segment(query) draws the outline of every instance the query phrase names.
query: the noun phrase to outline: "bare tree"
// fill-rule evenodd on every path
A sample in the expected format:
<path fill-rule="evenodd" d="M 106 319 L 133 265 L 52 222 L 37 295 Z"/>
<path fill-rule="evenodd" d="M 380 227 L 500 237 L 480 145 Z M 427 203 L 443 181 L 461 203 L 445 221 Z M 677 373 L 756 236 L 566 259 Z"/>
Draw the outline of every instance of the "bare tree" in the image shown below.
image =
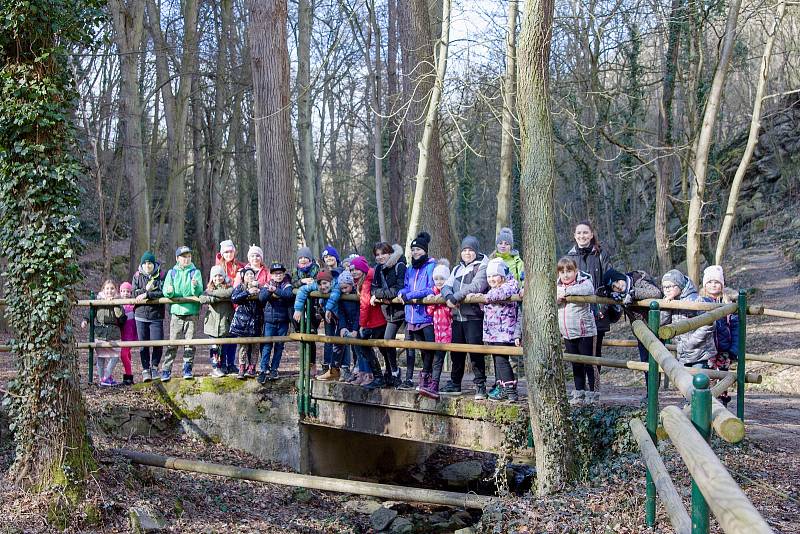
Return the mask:
<path fill-rule="evenodd" d="M 508 11 L 508 26 L 506 40 L 506 71 L 503 86 L 503 105 L 500 168 L 500 183 L 497 195 L 496 234 L 503 227 L 511 227 L 511 187 L 513 179 L 513 170 L 516 148 L 516 144 L 514 136 L 516 123 L 515 113 L 516 101 L 516 34 L 518 7 L 518 0 L 509 0 Z"/>

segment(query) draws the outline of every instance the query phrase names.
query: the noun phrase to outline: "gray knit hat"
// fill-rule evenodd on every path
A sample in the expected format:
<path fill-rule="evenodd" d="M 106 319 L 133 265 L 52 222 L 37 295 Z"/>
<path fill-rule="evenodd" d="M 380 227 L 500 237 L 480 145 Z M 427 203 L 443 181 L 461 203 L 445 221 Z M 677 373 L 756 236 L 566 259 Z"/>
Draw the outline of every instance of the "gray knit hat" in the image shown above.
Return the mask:
<path fill-rule="evenodd" d="M 445 279 L 449 278 L 450 272 L 447 266 L 442 264 L 438 264 L 434 269 L 432 275 L 432 279 L 441 278 Z"/>
<path fill-rule="evenodd" d="M 226 273 L 223 267 L 219 265 L 216 265 L 211 268 L 210 273 L 210 278 L 212 278 L 217 275 L 221 275 L 226 278 L 227 278 Z"/>
<path fill-rule="evenodd" d="M 297 257 L 298 261 L 299 259 L 304 257 L 310 259 L 308 260 L 313 260 L 313 254 L 310 248 L 305 246 L 304 247 L 300 247 L 297 252 Z"/>
<path fill-rule="evenodd" d="M 496 239 L 496 245 L 503 241 L 508 242 L 513 248 L 514 244 L 514 238 L 512 229 L 507 227 L 503 227 L 499 232 Z"/>
<path fill-rule="evenodd" d="M 666 273 L 662 276 L 662 287 L 665 282 L 670 282 L 682 289 L 686 287 L 688 279 L 680 271 L 676 269 L 672 269 Z"/>
<path fill-rule="evenodd" d="M 354 280 L 351 273 L 347 270 L 345 270 L 338 276 L 338 285 L 340 286 L 344 284 L 350 285 L 354 285 Z"/>
<path fill-rule="evenodd" d="M 464 237 L 461 243 L 461 250 L 464 250 L 465 248 L 469 248 L 476 252 L 476 253 L 480 251 L 479 241 L 476 237 L 469 235 Z"/>

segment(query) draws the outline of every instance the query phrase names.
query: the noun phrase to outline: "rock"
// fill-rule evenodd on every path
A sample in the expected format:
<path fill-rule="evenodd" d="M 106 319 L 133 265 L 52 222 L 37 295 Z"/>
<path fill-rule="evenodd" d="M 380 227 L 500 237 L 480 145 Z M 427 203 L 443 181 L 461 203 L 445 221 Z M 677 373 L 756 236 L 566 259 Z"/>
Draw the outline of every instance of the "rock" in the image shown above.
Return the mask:
<path fill-rule="evenodd" d="M 477 460 L 469 460 L 449 465 L 440 471 L 440 477 L 446 481 L 451 486 L 466 486 L 468 483 L 479 479 L 483 471 L 483 466 L 481 461 Z"/>
<path fill-rule="evenodd" d="M 166 530 L 166 520 L 157 512 L 148 510 L 141 507 L 133 507 L 129 509 L 129 517 L 131 530 L 136 533 L 143 533 L 163 531 Z"/>
<path fill-rule="evenodd" d="M 307 503 L 313 499 L 313 495 L 308 489 L 299 487 L 295 488 L 292 495 L 295 501 L 302 503 Z"/>
<path fill-rule="evenodd" d="M 370 519 L 371 525 L 376 531 L 380 531 L 386 529 L 398 515 L 398 512 L 384 507 L 380 507 L 371 514 Z"/>
<path fill-rule="evenodd" d="M 454 531 L 454 534 L 475 534 L 476 532 L 474 528 L 472 527 L 466 527 L 458 530 Z"/>
<path fill-rule="evenodd" d="M 452 514 L 450 518 L 450 529 L 457 529 L 471 525 L 474 521 L 471 515 L 467 512 L 463 510 L 459 510 Z"/>
<path fill-rule="evenodd" d="M 410 533 L 414 531 L 414 527 L 413 523 L 409 520 L 403 517 L 397 517 L 392 521 L 391 526 L 389 532 L 393 534 L 403 534 Z"/>
<path fill-rule="evenodd" d="M 381 503 L 374 500 L 351 500 L 344 503 L 343 507 L 346 511 L 368 515 L 370 515 L 378 509 L 381 508 Z"/>
<path fill-rule="evenodd" d="M 412 511 L 412 507 L 408 503 L 401 501 L 383 501 L 382 506 L 396 511 L 400 514 L 405 514 Z"/>

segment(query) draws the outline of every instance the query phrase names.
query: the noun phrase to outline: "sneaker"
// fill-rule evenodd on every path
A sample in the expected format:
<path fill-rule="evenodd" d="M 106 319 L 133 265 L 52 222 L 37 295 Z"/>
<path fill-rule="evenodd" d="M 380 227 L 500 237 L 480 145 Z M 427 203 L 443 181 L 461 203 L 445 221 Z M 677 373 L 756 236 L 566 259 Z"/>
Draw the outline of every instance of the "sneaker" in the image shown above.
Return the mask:
<path fill-rule="evenodd" d="M 341 375 L 340 369 L 335 367 L 330 367 L 326 372 L 322 374 L 315 377 L 316 380 L 321 381 L 338 381 Z"/>
<path fill-rule="evenodd" d="M 586 404 L 591 405 L 598 404 L 600 396 L 599 392 L 593 391 L 586 391 L 584 396 Z"/>
<path fill-rule="evenodd" d="M 413 381 L 410 379 L 405 379 L 397 388 L 397 389 L 402 390 L 414 390 L 415 388 Z"/>
<path fill-rule="evenodd" d="M 448 381 L 446 385 L 442 387 L 439 391 L 440 394 L 444 396 L 460 396 L 462 392 L 461 391 L 461 387 L 455 384 L 451 381 Z"/>
<path fill-rule="evenodd" d="M 229 365 L 231 366 L 226 366 L 224 371 L 226 375 L 231 374 L 237 374 L 238 372 L 238 368 L 233 365 Z"/>
<path fill-rule="evenodd" d="M 263 385 L 267 382 L 268 378 L 268 372 L 266 371 L 260 371 L 257 378 L 258 383 Z"/>
<path fill-rule="evenodd" d="M 361 374 L 359 371 L 352 371 L 350 375 L 345 381 L 345 382 L 350 383 L 354 383 L 360 380 Z"/>
<path fill-rule="evenodd" d="M 238 379 L 242 380 L 246 379 L 246 366 L 244 365 L 240 365 L 239 370 L 237 376 Z"/>
<path fill-rule="evenodd" d="M 342 367 L 340 371 L 340 376 L 339 381 L 346 382 L 348 382 L 352 374 L 349 368 L 347 367 Z"/>
<path fill-rule="evenodd" d="M 102 387 L 110 387 L 114 385 L 112 377 L 106 377 L 101 380 L 99 384 Z"/>
<path fill-rule="evenodd" d="M 373 381 L 373 375 L 370 373 L 361 373 L 358 380 L 352 383 L 359 386 L 362 386 L 369 383 Z"/>
<path fill-rule="evenodd" d="M 171 378 L 171 370 L 163 370 L 161 373 L 161 382 L 169 382 Z"/>
<path fill-rule="evenodd" d="M 151 366 L 150 371 L 151 380 L 158 380 L 159 374 L 158 368 L 156 367 L 152 367 Z"/>
<path fill-rule="evenodd" d="M 188 362 L 186 362 L 183 366 L 183 378 L 187 380 L 193 380 L 194 376 L 192 370 L 192 363 Z"/>
<path fill-rule="evenodd" d="M 153 378 L 153 376 L 150 369 L 146 369 L 142 371 L 142 381 L 145 382 L 150 382 Z"/>
<path fill-rule="evenodd" d="M 277 380 L 279 376 L 278 370 L 276 369 L 270 371 L 270 380 Z"/>
<path fill-rule="evenodd" d="M 493 386 L 491 390 L 489 391 L 488 395 L 490 395 L 493 393 L 497 394 L 496 393 L 496 390 L 500 388 L 501 388 L 499 381 L 496 381 Z"/>
<path fill-rule="evenodd" d="M 379 389 L 385 387 L 385 382 L 383 376 L 375 376 L 373 380 L 368 383 L 363 385 L 364 389 L 370 390 Z"/>
<path fill-rule="evenodd" d="M 415 388 L 418 392 L 424 389 L 428 389 L 430 380 L 431 374 L 426 372 L 420 372 L 420 381 L 416 388 Z"/>
<path fill-rule="evenodd" d="M 226 376 L 226 375 L 220 368 L 216 367 L 214 367 L 211 371 L 210 376 L 214 378 L 220 378 Z"/>
<path fill-rule="evenodd" d="M 569 404 L 573 406 L 580 406 L 584 404 L 585 396 L 585 392 L 582 390 L 573 390 L 570 395 Z"/>
<path fill-rule="evenodd" d="M 519 398 L 517 390 L 517 382 L 515 381 L 509 386 L 507 382 L 503 388 L 504 394 L 505 392 L 506 397 L 509 402 L 517 402 Z"/>
<path fill-rule="evenodd" d="M 255 369 L 255 365 L 251 365 L 249 366 L 248 366 L 245 372 L 245 376 L 248 378 L 255 378 L 257 375 Z"/>
<path fill-rule="evenodd" d="M 479 385 L 477 386 L 476 387 L 476 391 L 474 396 L 474 400 L 484 400 L 488 398 L 486 387 L 485 385 Z"/>
<path fill-rule="evenodd" d="M 438 386 L 439 384 L 438 380 L 430 380 L 428 388 L 420 390 L 419 395 L 436 400 L 440 398 L 438 391 L 439 387 Z"/>
<path fill-rule="evenodd" d="M 487 396 L 489 400 L 494 401 L 503 401 L 508 400 L 507 388 L 506 388 L 501 385 L 493 389 Z"/>
<path fill-rule="evenodd" d="M 391 374 L 390 383 L 391 387 L 397 388 L 401 385 L 402 381 L 401 377 L 401 373 L 399 369 L 397 369 L 391 372 Z"/>

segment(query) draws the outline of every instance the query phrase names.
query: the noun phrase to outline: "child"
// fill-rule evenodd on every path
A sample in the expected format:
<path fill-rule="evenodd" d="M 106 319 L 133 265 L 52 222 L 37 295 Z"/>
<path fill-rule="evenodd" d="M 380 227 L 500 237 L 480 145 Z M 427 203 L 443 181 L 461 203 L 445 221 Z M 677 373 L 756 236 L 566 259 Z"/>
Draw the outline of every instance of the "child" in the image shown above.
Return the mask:
<path fill-rule="evenodd" d="M 384 339 L 387 322 L 380 305 L 371 303 L 371 286 L 375 273 L 375 269 L 370 267 L 366 259 L 360 255 L 351 260 L 351 273 L 355 287 L 355 291 L 359 296 L 359 339 Z M 359 378 L 355 383 L 369 390 L 386 387 L 387 383 L 381 373 L 381 368 L 372 346 L 362 346 L 353 350 L 358 354 Z M 385 348 L 381 348 L 381 353 L 386 357 Z"/>
<path fill-rule="evenodd" d="M 359 301 L 340 298 L 338 302 L 338 331 L 333 334 L 343 337 L 358 337 L 359 325 L 359 311 L 360 305 Z M 340 346 L 336 345 L 333 354 L 329 371 L 315 378 L 321 381 L 348 380 L 350 374 L 349 369 L 350 364 L 349 357 L 349 346 Z M 353 295 L 354 279 L 348 270 L 339 275 L 337 282 L 341 295 Z"/>
<path fill-rule="evenodd" d="M 594 337 L 597 333 L 594 317 L 590 303 L 568 303 L 565 297 L 581 295 L 585 296 L 594 294 L 594 288 L 589 274 L 579 271 L 575 261 L 568 257 L 562 257 L 557 264 L 557 283 L 558 321 L 566 353 L 592 356 L 594 352 Z M 575 388 L 571 394 L 570 404 L 579 405 L 586 401 L 589 405 L 600 399 L 596 388 L 596 376 L 594 366 L 572 362 L 572 366 Z"/>
<path fill-rule="evenodd" d="M 210 269 L 209 282 L 205 292 L 205 296 L 201 297 L 201 301 L 208 304 L 204 320 L 204 333 L 211 338 L 228 338 L 230 325 L 234 312 L 233 305 L 231 301 L 233 290 L 230 279 L 222 265 L 216 265 Z M 217 378 L 225 376 L 227 369 L 224 352 L 223 345 L 210 345 L 209 355 L 212 368 L 210 376 Z"/>
<path fill-rule="evenodd" d="M 133 289 L 137 302 L 143 302 L 163 297 L 162 287 L 163 289 L 164 274 L 153 253 L 148 251 L 142 255 L 139 268 L 133 277 Z M 161 304 L 137 304 L 134 310 L 136 331 L 138 340 L 146 341 L 153 340 L 163 340 L 163 321 L 165 314 L 165 306 Z M 158 378 L 158 370 L 163 350 L 162 347 L 140 347 L 140 357 L 142 368 L 142 381 L 147 382 Z"/>
<path fill-rule="evenodd" d="M 121 337 L 121 328 L 126 320 L 126 316 L 123 306 L 98 306 L 94 317 L 94 323 L 95 341 L 119 341 Z M 107 387 L 112 387 L 120 384 L 113 379 L 113 371 L 119 359 L 120 348 L 97 348 L 95 351 L 97 363 L 97 370 L 100 386 Z M 102 289 L 97 296 L 99 300 L 112 300 L 117 298 L 116 284 L 111 280 L 105 280 Z M 88 322 L 84 320 L 81 328 L 86 328 Z"/>
<path fill-rule="evenodd" d="M 384 340 L 395 340 L 397 334 L 405 324 L 405 306 L 391 303 L 397 296 L 398 292 L 403 288 L 404 284 L 406 266 L 403 247 L 398 244 L 391 245 L 387 242 L 379 242 L 374 245 L 373 252 L 375 260 L 374 274 L 370 289 L 370 304 L 374 306 L 380 304 L 384 316 L 387 322 L 384 333 Z M 400 370 L 397 361 L 397 349 L 392 347 L 386 347 L 382 352 L 385 362 L 385 370 L 384 379 L 387 384 L 393 387 L 401 386 Z M 414 349 L 406 349 L 407 359 L 415 359 Z"/>
<path fill-rule="evenodd" d="M 270 265 L 270 281 L 260 290 L 259 299 L 263 307 L 263 336 L 267 337 L 278 336 L 287 336 L 289 327 L 290 313 L 294 300 L 294 295 L 290 278 L 283 264 L 275 262 Z M 278 370 L 284 348 L 284 342 L 262 344 L 258 381 L 262 384 L 266 383 L 267 379 L 274 380 L 278 379 Z"/>
<path fill-rule="evenodd" d="M 496 250 L 490 255 L 490 259 L 499 258 L 503 259 L 506 264 L 509 268 L 510 273 L 517 281 L 520 285 L 523 284 L 525 276 L 524 263 L 518 251 L 513 248 L 514 244 L 514 238 L 512 228 L 505 227 L 500 229 L 496 238 Z"/>
<path fill-rule="evenodd" d="M 201 273 L 192 262 L 192 249 L 186 246 L 181 246 L 176 251 L 176 265 L 168 272 L 164 282 L 163 294 L 166 298 L 199 296 L 203 293 Z M 180 337 L 187 340 L 193 340 L 195 328 L 195 319 L 199 313 L 200 303 L 191 302 L 170 304 L 170 340 L 176 340 Z M 171 380 L 172 366 L 177 353 L 177 346 L 171 346 L 166 349 L 161 376 L 162 383 Z M 193 346 L 184 346 L 183 357 L 183 378 L 187 380 L 194 380 L 193 369 L 193 362 L 195 350 Z"/>
<path fill-rule="evenodd" d="M 239 270 L 245 266 L 245 263 L 237 260 L 236 256 L 237 250 L 232 240 L 225 240 L 220 243 L 219 251 L 215 257 L 216 265 L 221 266 L 224 270 L 225 275 L 231 288 Z M 236 344 L 223 344 L 218 349 L 219 358 L 221 362 L 218 369 L 225 374 L 234 372 L 236 364 Z"/>
<path fill-rule="evenodd" d="M 322 252 L 323 268 L 330 271 L 335 281 L 337 281 L 339 276 L 343 271 L 343 270 L 340 264 L 340 257 L 335 247 L 328 245 Z"/>
<path fill-rule="evenodd" d="M 738 314 L 731 314 L 716 321 L 714 326 L 716 354 L 709 360 L 710 368 L 720 370 L 729 370 L 731 362 L 738 360 L 739 343 L 738 334 L 739 319 Z M 714 302 L 729 303 L 734 301 L 726 293 L 725 288 L 724 273 L 722 267 L 718 265 L 711 265 L 704 270 L 702 296 L 709 298 Z M 731 398 L 727 391 L 721 394 L 718 398 L 726 407 Z"/>
<path fill-rule="evenodd" d="M 316 281 L 302 286 L 299 290 L 295 299 L 293 320 L 299 322 L 303 315 L 306 301 L 310 293 L 317 291 L 328 298 L 318 298 L 314 303 L 314 311 L 310 330 L 317 331 L 320 324 L 324 323 L 324 335 L 335 336 L 337 332 L 338 300 L 340 291 L 338 287 L 338 283 L 334 285 L 331 273 L 327 269 L 317 272 Z M 333 359 L 333 343 L 324 343 L 323 375 L 327 372 Z M 315 345 L 312 344 L 310 354 L 311 374 L 316 376 L 316 358 Z"/>
<path fill-rule="evenodd" d="M 316 276 L 320 270 L 318 264 L 314 261 L 312 251 L 307 247 L 299 247 L 297 254 L 297 261 L 296 268 L 292 276 L 293 282 L 293 287 L 297 288 L 314 283 Z"/>
<path fill-rule="evenodd" d="M 234 288 L 231 297 L 231 301 L 236 307 L 230 327 L 230 334 L 234 337 L 254 337 L 259 332 L 261 311 L 259 300 L 249 298 L 258 294 L 260 290 L 254 269 L 250 267 L 244 267 L 236 278 L 241 278 L 242 282 Z M 253 351 L 257 344 L 239 344 L 237 348 L 239 368 L 237 378 L 242 379 L 256 376 Z"/>
<path fill-rule="evenodd" d="M 507 302 L 511 297 L 519 294 L 520 288 L 515 278 L 510 274 L 510 270 L 502 258 L 496 258 L 489 261 L 486 270 L 487 281 L 490 289 L 485 296 L 486 303 L 483 308 L 484 313 L 483 324 L 483 340 L 485 344 L 492 346 L 519 346 L 522 326 L 520 305 L 516 302 Z M 508 355 L 493 355 L 494 365 L 498 386 L 488 396 L 489 400 L 496 401 L 507 400 L 513 402 L 518 401 L 517 382 Z"/>
<path fill-rule="evenodd" d="M 452 310 L 445 304 L 428 304 L 425 310 L 433 319 L 435 343 L 451 343 L 452 337 Z M 431 379 L 427 388 L 420 388 L 419 394 L 436 400 L 440 397 L 438 392 L 440 379 L 445 357 L 445 350 L 436 350 L 434 359 Z M 433 297 L 440 295 L 442 288 L 449 277 L 449 262 L 445 259 L 440 259 L 433 271 Z"/>
<path fill-rule="evenodd" d="M 689 332 L 675 336 L 673 340 L 677 346 L 677 359 L 686 366 L 698 367 L 707 369 L 711 368 L 709 361 L 716 353 L 714 324 L 702 326 Z M 694 302 L 711 302 L 709 298 L 701 297 L 692 281 L 677 269 L 673 269 L 664 274 L 662 278 L 662 287 L 664 294 L 664 299 L 668 301 L 675 300 Z M 661 325 L 680 321 L 702 313 L 698 311 L 678 310 L 662 310 L 661 315 Z"/>
<path fill-rule="evenodd" d="M 138 341 L 134 305 L 132 304 L 122 305 L 126 315 L 126 320 L 121 331 L 121 341 Z M 120 358 L 123 364 L 124 372 L 122 385 L 133 385 L 134 380 L 131 363 L 131 347 L 123 347 L 120 352 Z M 127 282 L 123 282 L 120 286 L 120 297 L 123 299 L 131 299 L 133 296 L 133 287 L 131 283 Z"/>

